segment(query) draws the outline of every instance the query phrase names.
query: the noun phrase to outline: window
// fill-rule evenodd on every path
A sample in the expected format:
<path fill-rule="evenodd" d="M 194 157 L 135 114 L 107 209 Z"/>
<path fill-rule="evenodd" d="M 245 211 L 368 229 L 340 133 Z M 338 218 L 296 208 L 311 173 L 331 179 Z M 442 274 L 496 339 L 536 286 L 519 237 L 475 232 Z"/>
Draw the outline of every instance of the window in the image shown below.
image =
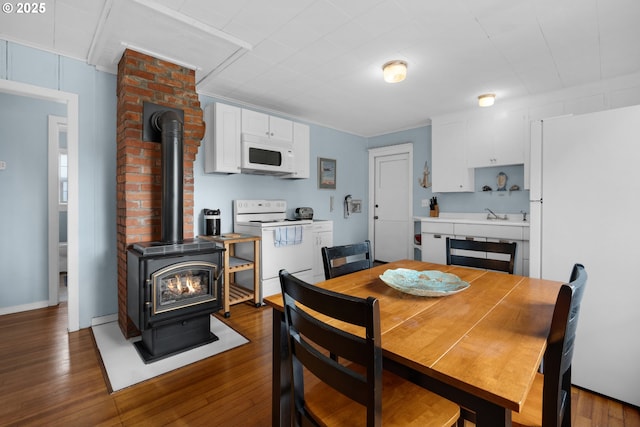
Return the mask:
<path fill-rule="evenodd" d="M 66 210 L 67 205 L 68 201 L 68 158 L 67 149 L 65 148 L 63 149 L 59 149 L 58 160 L 58 195 L 59 199 L 60 209 Z"/>

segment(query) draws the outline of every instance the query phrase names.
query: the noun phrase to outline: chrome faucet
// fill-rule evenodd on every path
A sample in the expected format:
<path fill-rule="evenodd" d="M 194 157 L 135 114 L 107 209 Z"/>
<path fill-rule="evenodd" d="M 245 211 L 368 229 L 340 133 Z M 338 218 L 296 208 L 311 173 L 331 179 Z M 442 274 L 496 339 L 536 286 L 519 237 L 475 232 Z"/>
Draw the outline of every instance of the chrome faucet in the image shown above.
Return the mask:
<path fill-rule="evenodd" d="M 488 214 L 487 215 L 487 219 L 505 220 L 509 219 L 508 218 L 506 214 L 502 217 L 501 217 L 494 213 L 491 209 L 487 208 L 484 209 L 490 213 Z"/>
<path fill-rule="evenodd" d="M 487 215 L 487 219 L 499 219 L 498 215 L 494 213 L 491 209 L 487 208 L 484 209 L 490 213 L 488 214 Z M 493 218 L 490 216 L 493 215 Z"/>

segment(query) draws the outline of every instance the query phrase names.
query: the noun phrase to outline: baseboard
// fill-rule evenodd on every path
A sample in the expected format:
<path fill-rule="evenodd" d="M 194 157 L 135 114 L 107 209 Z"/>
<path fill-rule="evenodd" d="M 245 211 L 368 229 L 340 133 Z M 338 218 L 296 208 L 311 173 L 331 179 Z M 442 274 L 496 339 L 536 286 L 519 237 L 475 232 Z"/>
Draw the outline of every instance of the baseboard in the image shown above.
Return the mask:
<path fill-rule="evenodd" d="M 112 322 L 116 322 L 118 319 L 118 315 L 116 314 L 111 314 L 109 315 L 108 315 L 92 318 L 91 323 L 91 327 Z"/>
<path fill-rule="evenodd" d="M 49 307 L 49 300 L 44 301 L 34 302 L 32 303 L 14 306 L 0 308 L 0 315 L 10 314 L 15 313 L 33 310 L 43 308 Z"/>

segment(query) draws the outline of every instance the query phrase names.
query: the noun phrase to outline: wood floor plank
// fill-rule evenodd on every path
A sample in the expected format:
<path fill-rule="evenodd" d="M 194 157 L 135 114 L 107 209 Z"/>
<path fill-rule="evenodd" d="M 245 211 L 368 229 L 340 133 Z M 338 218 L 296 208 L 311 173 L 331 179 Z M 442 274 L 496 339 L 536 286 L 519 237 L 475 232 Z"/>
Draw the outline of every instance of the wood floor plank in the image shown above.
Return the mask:
<path fill-rule="evenodd" d="M 271 308 L 256 308 L 249 304 L 240 304 L 232 307 L 230 318 L 218 317 L 251 341 L 247 344 L 112 394 L 108 392 L 99 356 L 90 329 L 84 329 L 70 334 L 66 332 L 67 320 L 65 305 L 0 316 L 0 426 L 99 426 L 103 427 L 128 426 L 230 426 L 267 427 L 271 422 Z M 640 427 L 640 412 L 637 408 L 604 398 L 584 390 L 573 388 L 573 426 L 607 426 Z"/>

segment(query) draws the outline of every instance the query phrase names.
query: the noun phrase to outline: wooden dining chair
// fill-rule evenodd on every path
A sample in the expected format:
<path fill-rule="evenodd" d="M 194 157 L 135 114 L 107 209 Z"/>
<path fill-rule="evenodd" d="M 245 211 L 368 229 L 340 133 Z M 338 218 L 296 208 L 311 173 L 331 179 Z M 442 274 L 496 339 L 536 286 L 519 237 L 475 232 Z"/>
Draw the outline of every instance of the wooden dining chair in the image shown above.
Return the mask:
<path fill-rule="evenodd" d="M 289 365 L 292 381 L 292 415 L 296 426 L 317 426 L 321 425 L 350 426 L 356 425 L 379 426 L 452 426 L 459 417 L 459 406 L 390 372 L 383 371 L 379 303 L 376 298 L 370 297 L 365 299 L 333 292 L 307 283 L 282 270 L 279 274 L 282 291 L 287 332 Z M 340 363 L 330 357 L 330 352 L 339 356 Z"/>
<path fill-rule="evenodd" d="M 562 285 L 556 300 L 549 334 L 547 340 L 547 346 L 543 359 L 543 373 L 536 374 L 533 385 L 523 405 L 522 412 L 512 412 L 512 426 L 531 427 L 571 427 L 571 367 L 578 317 L 582 298 L 586 284 L 587 274 L 583 265 L 574 264 L 569 283 Z M 462 407 L 458 427 L 464 426 L 464 420 L 474 421 L 474 414 Z"/>
<path fill-rule="evenodd" d="M 587 278 L 587 274 L 583 265 L 575 264 L 572 270 L 569 283 L 562 285 L 557 298 L 543 361 L 543 373 L 536 374 L 533 387 L 523 405 L 523 409 L 520 413 L 512 412 L 513 425 L 520 426 L 569 427 L 571 423 L 571 371 L 573 351 L 580 308 Z"/>
<path fill-rule="evenodd" d="M 321 249 L 325 274 L 325 279 L 329 279 L 350 273 L 370 268 L 372 267 L 371 248 L 369 239 L 364 242 L 346 245 L 329 247 L 324 247 Z"/>
<path fill-rule="evenodd" d="M 447 265 L 459 265 L 505 272 L 513 274 L 514 270 L 516 247 L 517 243 L 479 241 L 462 239 L 454 239 L 447 237 L 446 242 L 446 257 Z M 508 260 L 494 259 L 485 256 L 490 253 L 493 254 L 506 254 L 509 258 Z M 479 256 L 454 254 L 453 250 L 460 250 L 477 252 Z M 482 253 L 484 257 L 480 256 Z"/>

